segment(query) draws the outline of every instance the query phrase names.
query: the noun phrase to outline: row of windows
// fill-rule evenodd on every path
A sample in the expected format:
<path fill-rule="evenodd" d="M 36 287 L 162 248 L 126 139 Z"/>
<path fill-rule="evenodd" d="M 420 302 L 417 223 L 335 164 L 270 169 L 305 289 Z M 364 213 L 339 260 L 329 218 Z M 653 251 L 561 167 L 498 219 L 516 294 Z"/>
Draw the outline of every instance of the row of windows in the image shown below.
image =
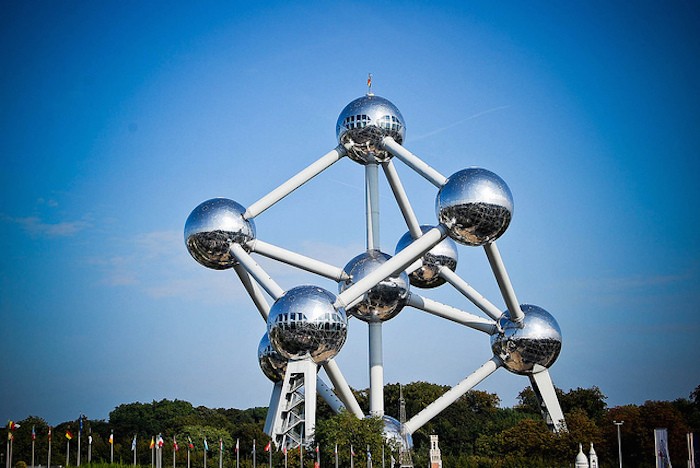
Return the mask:
<path fill-rule="evenodd" d="M 307 321 L 305 314 L 292 312 L 293 313 L 286 313 L 278 315 L 275 319 L 276 323 L 284 325 L 290 323 L 294 324 Z M 339 314 L 335 313 L 325 313 L 314 320 L 314 323 L 322 323 L 325 325 L 331 324 L 336 325 L 334 324 L 342 325 Z"/>
<path fill-rule="evenodd" d="M 348 130 L 367 127 L 371 120 L 369 116 L 364 114 L 352 115 L 345 118 L 342 125 Z M 401 130 L 402 125 L 399 119 L 395 116 L 386 115 L 378 120 L 377 126 L 384 129 L 397 132 Z"/>

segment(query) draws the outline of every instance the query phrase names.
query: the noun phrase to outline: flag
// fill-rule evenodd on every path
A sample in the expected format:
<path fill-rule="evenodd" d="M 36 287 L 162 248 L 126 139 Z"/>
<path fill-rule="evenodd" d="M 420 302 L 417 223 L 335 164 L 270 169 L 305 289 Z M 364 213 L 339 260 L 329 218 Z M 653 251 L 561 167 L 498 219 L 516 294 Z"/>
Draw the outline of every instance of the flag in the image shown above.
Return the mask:
<path fill-rule="evenodd" d="M 50 442 L 52 438 L 52 430 L 50 426 L 49 425 L 48 432 L 48 441 Z"/>
<path fill-rule="evenodd" d="M 337 456 L 338 452 L 338 446 L 336 442 L 334 450 L 334 454 L 336 454 Z"/>
<path fill-rule="evenodd" d="M 176 440 L 176 438 L 177 437 L 173 436 L 173 447 L 174 451 L 179 451 L 179 446 Z"/>
<path fill-rule="evenodd" d="M 91 445 L 93 440 L 92 435 L 89 435 L 88 438 L 89 445 Z"/>
<path fill-rule="evenodd" d="M 367 82 L 367 86 L 370 87 L 371 87 L 372 81 L 372 75 L 370 72 L 368 75 Z"/>
<path fill-rule="evenodd" d="M 315 449 L 315 451 L 318 455 L 319 451 L 319 446 L 317 445 Z"/>
<path fill-rule="evenodd" d="M 152 449 L 155 447 L 155 439 L 152 435 L 151 443 L 150 441 L 149 448 Z"/>
<path fill-rule="evenodd" d="M 253 446 L 252 453 L 255 454 L 256 452 L 256 448 L 255 439 L 253 439 Z"/>
<path fill-rule="evenodd" d="M 132 441 L 131 447 L 131 451 L 135 451 L 136 449 L 136 435 L 134 435 L 134 437 Z"/>
<path fill-rule="evenodd" d="M 204 438 L 204 450 L 208 452 L 209 450 L 208 444 L 206 438 Z"/>
<path fill-rule="evenodd" d="M 115 444 L 114 443 L 113 430 L 110 434 L 108 442 L 111 445 Z"/>
<path fill-rule="evenodd" d="M 350 448 L 351 454 L 351 456 L 355 457 L 354 456 L 356 455 L 353 449 L 353 448 L 352 444 Z"/>
<path fill-rule="evenodd" d="M 69 440 L 71 440 L 73 437 L 73 435 L 70 430 L 66 430 L 65 437 Z"/>
<path fill-rule="evenodd" d="M 368 445 L 367 450 L 367 456 L 368 460 L 371 460 L 372 458 L 372 456 Z"/>
<path fill-rule="evenodd" d="M 188 449 L 194 449 L 194 445 L 190 437 L 188 435 Z"/>
<path fill-rule="evenodd" d="M 12 441 L 14 438 L 13 433 L 8 431 L 8 435 L 7 439 L 8 441 Z"/>
<path fill-rule="evenodd" d="M 270 451 L 271 447 L 271 442 L 270 440 L 264 448 L 265 453 L 266 452 Z"/>
<path fill-rule="evenodd" d="M 235 452 L 238 453 L 239 451 L 239 441 L 238 437 L 236 441 Z"/>
<path fill-rule="evenodd" d="M 219 442 L 220 453 L 221 451 L 222 453 L 224 449 L 223 442 L 223 441 L 220 437 Z"/>
<path fill-rule="evenodd" d="M 287 447 L 285 446 L 287 445 L 283 446 L 282 450 L 285 456 L 286 456 L 287 452 Z"/>
<path fill-rule="evenodd" d="M 164 444 L 164 441 L 161 434 L 159 434 L 157 444 L 158 444 L 158 448 L 162 448 Z"/>
<path fill-rule="evenodd" d="M 79 418 L 79 432 L 82 432 L 83 428 L 83 418 L 82 414 Z"/>
<path fill-rule="evenodd" d="M 36 438 L 35 426 L 32 426 L 31 438 L 33 442 L 34 440 L 35 442 Z"/>

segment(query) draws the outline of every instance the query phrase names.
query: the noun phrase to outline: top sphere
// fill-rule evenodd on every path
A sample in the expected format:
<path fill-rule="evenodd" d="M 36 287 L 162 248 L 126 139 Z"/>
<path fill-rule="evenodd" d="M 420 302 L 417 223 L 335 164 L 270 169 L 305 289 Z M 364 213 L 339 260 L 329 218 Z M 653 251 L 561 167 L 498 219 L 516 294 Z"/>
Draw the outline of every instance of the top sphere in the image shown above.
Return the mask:
<path fill-rule="evenodd" d="M 502 360 L 507 370 L 520 375 L 530 375 L 550 367 L 556 360 L 561 350 L 562 340 L 560 328 L 554 317 L 545 310 L 535 305 L 522 304 L 521 308 L 524 314 L 524 321 L 519 324 L 512 322 L 508 310 L 498 320 L 498 332 L 491 336 L 491 345 L 493 353 Z"/>
<path fill-rule="evenodd" d="M 336 129 L 337 139 L 340 144 L 354 143 L 352 147 L 348 152 L 349 157 L 353 160 L 362 164 L 374 161 L 382 162 L 389 160 L 393 155 L 381 147 L 381 140 L 389 135 L 401 145 L 405 135 L 405 125 L 403 117 L 397 107 L 386 99 L 372 94 L 368 94 L 349 103 L 341 112 L 338 118 Z"/>
<path fill-rule="evenodd" d="M 237 243 L 245 247 L 245 243 L 255 238 L 255 226 L 252 220 L 243 219 L 245 208 L 234 201 L 222 198 L 214 198 L 206 201 L 197 206 L 187 218 L 184 231 L 185 242 L 189 252 L 195 260 L 206 267 L 217 270 L 221 270 L 233 267 L 237 262 L 230 252 L 230 244 Z"/>
<path fill-rule="evenodd" d="M 439 222 L 445 225 L 448 229 L 449 236 L 456 241 L 465 245 L 478 246 L 493 242 L 505 232 L 511 220 L 513 212 L 513 199 L 510 190 L 504 181 L 499 176 L 492 172 L 481 168 L 469 168 L 454 173 L 440 189 L 436 198 L 436 210 Z"/>
<path fill-rule="evenodd" d="M 422 288 L 435 288 L 447 282 L 439 275 L 440 267 L 446 267 L 453 271 L 456 270 L 458 255 L 457 246 L 451 238 L 447 237 L 422 256 L 422 266 L 409 274 L 410 285 Z M 413 239 L 409 230 L 402 236 L 396 246 L 395 253 L 397 254 L 413 242 Z M 420 228 L 423 235 L 434 227 L 422 225 Z"/>
<path fill-rule="evenodd" d="M 275 301 L 270 310 L 267 322 L 267 329 L 272 346 L 285 358 L 295 360 L 311 358 L 315 363 L 322 363 L 331 359 L 340 351 L 347 337 L 347 319 L 344 309 L 334 307 L 335 297 L 332 293 L 320 287 L 309 285 L 293 287 Z"/>

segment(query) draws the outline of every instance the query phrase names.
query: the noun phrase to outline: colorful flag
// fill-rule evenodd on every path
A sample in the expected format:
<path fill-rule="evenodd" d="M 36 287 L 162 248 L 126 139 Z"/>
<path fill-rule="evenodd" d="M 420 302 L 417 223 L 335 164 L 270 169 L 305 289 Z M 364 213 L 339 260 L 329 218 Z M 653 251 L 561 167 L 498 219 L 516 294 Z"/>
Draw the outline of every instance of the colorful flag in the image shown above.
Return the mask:
<path fill-rule="evenodd" d="M 48 441 L 50 442 L 52 439 L 52 430 L 50 426 L 48 428 Z"/>
<path fill-rule="evenodd" d="M 177 437 L 173 436 L 173 448 L 175 451 L 179 451 L 179 446 L 176 440 L 176 438 Z"/>
<path fill-rule="evenodd" d="M 319 451 L 319 446 L 317 445 L 315 449 L 315 450 L 318 455 Z"/>
<path fill-rule="evenodd" d="M 354 456 L 356 455 L 353 449 L 353 448 L 352 444 L 350 448 L 351 454 L 351 456 L 355 457 Z"/>
<path fill-rule="evenodd" d="M 239 451 L 239 441 L 238 437 L 236 441 L 235 452 L 238 453 Z"/>
<path fill-rule="evenodd" d="M 79 432 L 82 432 L 83 428 L 83 418 L 82 414 L 79 418 Z"/>
<path fill-rule="evenodd" d="M 219 440 L 220 452 L 223 452 L 224 448 L 223 444 L 223 440 L 220 438 Z"/>
<path fill-rule="evenodd" d="M 286 456 L 287 452 L 287 447 L 285 446 L 287 445 L 283 446 L 282 450 L 285 456 Z"/>
<path fill-rule="evenodd" d="M 13 433 L 9 431 L 8 432 L 7 440 L 10 441 L 12 441 L 14 438 Z"/>
<path fill-rule="evenodd" d="M 271 446 L 271 442 L 270 440 L 264 448 L 265 453 L 266 452 L 270 451 Z"/>
<path fill-rule="evenodd" d="M 334 452 L 337 456 L 338 452 L 338 446 L 336 442 Z"/>
<path fill-rule="evenodd" d="M 158 435 L 158 440 L 157 445 L 158 443 L 158 448 L 162 448 L 164 444 L 164 441 L 161 434 Z"/>
<path fill-rule="evenodd" d="M 132 441 L 131 447 L 131 451 L 135 451 L 136 449 L 136 435 L 134 435 L 134 437 Z"/>
<path fill-rule="evenodd" d="M 34 440 L 35 442 L 36 438 L 35 426 L 32 426 L 31 438 L 33 442 Z"/>
<path fill-rule="evenodd" d="M 254 438 L 253 441 L 253 446 L 252 453 L 255 454 L 256 452 L 256 442 Z"/>
<path fill-rule="evenodd" d="M 71 440 L 73 437 L 73 435 L 71 431 L 70 430 L 66 430 L 66 431 L 65 435 L 68 440 Z"/>
<path fill-rule="evenodd" d="M 370 87 L 371 87 L 372 81 L 372 74 L 370 74 L 372 73 L 368 74 L 367 82 L 367 86 Z"/>
<path fill-rule="evenodd" d="M 115 444 L 114 443 L 113 430 L 110 434 L 108 442 L 111 445 Z"/>
<path fill-rule="evenodd" d="M 204 450 L 208 452 L 209 450 L 208 444 L 206 438 L 204 438 Z"/>
<path fill-rule="evenodd" d="M 152 449 L 155 447 L 155 439 L 152 435 L 151 443 L 150 441 L 149 448 Z"/>
<path fill-rule="evenodd" d="M 194 445 L 190 437 L 188 435 L 188 448 L 190 449 L 194 449 Z"/>

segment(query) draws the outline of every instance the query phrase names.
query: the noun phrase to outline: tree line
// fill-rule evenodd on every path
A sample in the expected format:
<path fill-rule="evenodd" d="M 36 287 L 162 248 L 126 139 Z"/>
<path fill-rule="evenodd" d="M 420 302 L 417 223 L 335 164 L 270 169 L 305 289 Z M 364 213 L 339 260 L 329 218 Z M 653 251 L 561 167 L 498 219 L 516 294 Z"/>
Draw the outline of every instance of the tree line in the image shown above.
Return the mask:
<path fill-rule="evenodd" d="M 654 467 L 654 428 L 667 427 L 672 464 L 684 467 L 687 459 L 686 433 L 700 434 L 700 384 L 688 397 L 670 401 L 648 401 L 641 405 L 607 406 L 606 397 L 598 387 L 556 390 L 568 424 L 568 432 L 557 434 L 550 433 L 542 419 L 534 392 L 529 386 L 519 393 L 517 404 L 511 408 L 500 408 L 500 398 L 495 394 L 477 390 L 470 391 L 413 435 L 414 447 L 413 458 L 415 466 L 428 466 L 429 435 L 437 433 L 445 467 L 489 468 L 570 466 L 582 442 L 587 453 L 590 442 L 594 444 L 601 468 L 618 466 L 617 428 L 612 421 L 625 421 L 620 427 L 623 463 L 625 467 Z M 109 463 L 113 452 L 115 464 L 133 465 L 132 444 L 136 438 L 136 463 L 141 466 L 150 466 L 152 460 L 151 441 L 160 433 L 163 438 L 162 458 L 164 467 L 173 466 L 174 441 L 178 446 L 175 462 L 178 467 L 186 467 L 186 453 L 189 448 L 192 468 L 204 468 L 204 439 L 208 440 L 207 468 L 217 468 L 219 464 L 219 442 L 224 446 L 222 465 L 228 468 L 235 467 L 237 441 L 241 468 L 253 466 L 253 455 L 257 466 L 267 466 L 269 453 L 264 450 L 270 438 L 262 431 L 268 408 L 232 409 L 197 407 L 186 401 L 165 400 L 122 404 L 110 412 L 108 421 L 83 419 L 81 454 L 82 463 L 87 464 L 88 436 L 91 436 L 91 460 L 95 463 Z M 381 434 L 382 421 L 371 418 L 358 420 L 346 412 L 335 416 L 325 402 L 318 400 L 316 439 L 319 449 L 318 456 L 313 446 L 308 452 L 286 454 L 288 467 L 311 466 L 319 455 L 322 466 L 334 466 L 337 446 L 339 466 L 350 466 L 351 445 L 355 453 L 354 463 L 365 467 L 368 446 L 375 466 L 381 466 L 382 453 L 388 468 L 392 456 L 397 459 L 396 447 L 385 445 Z M 12 460 L 15 467 L 31 463 L 33 430 L 35 434 L 35 465 L 47 465 L 48 425 L 41 417 L 28 416 L 12 432 Z M 424 382 L 416 382 L 402 386 L 409 418 L 445 392 L 450 387 Z M 65 465 L 67 432 L 71 432 L 71 465 L 76 463 L 79 420 L 62 422 L 52 428 L 52 465 Z M 397 419 L 399 410 L 399 384 L 387 384 L 385 388 L 385 413 Z M 361 406 L 368 407 L 368 390 L 354 392 Z M 273 451 L 274 466 L 283 466 L 283 453 Z M 9 428 L 5 426 L 0 433 L 8 441 Z M 3 460 L 6 456 L 7 447 L 3 447 Z"/>

